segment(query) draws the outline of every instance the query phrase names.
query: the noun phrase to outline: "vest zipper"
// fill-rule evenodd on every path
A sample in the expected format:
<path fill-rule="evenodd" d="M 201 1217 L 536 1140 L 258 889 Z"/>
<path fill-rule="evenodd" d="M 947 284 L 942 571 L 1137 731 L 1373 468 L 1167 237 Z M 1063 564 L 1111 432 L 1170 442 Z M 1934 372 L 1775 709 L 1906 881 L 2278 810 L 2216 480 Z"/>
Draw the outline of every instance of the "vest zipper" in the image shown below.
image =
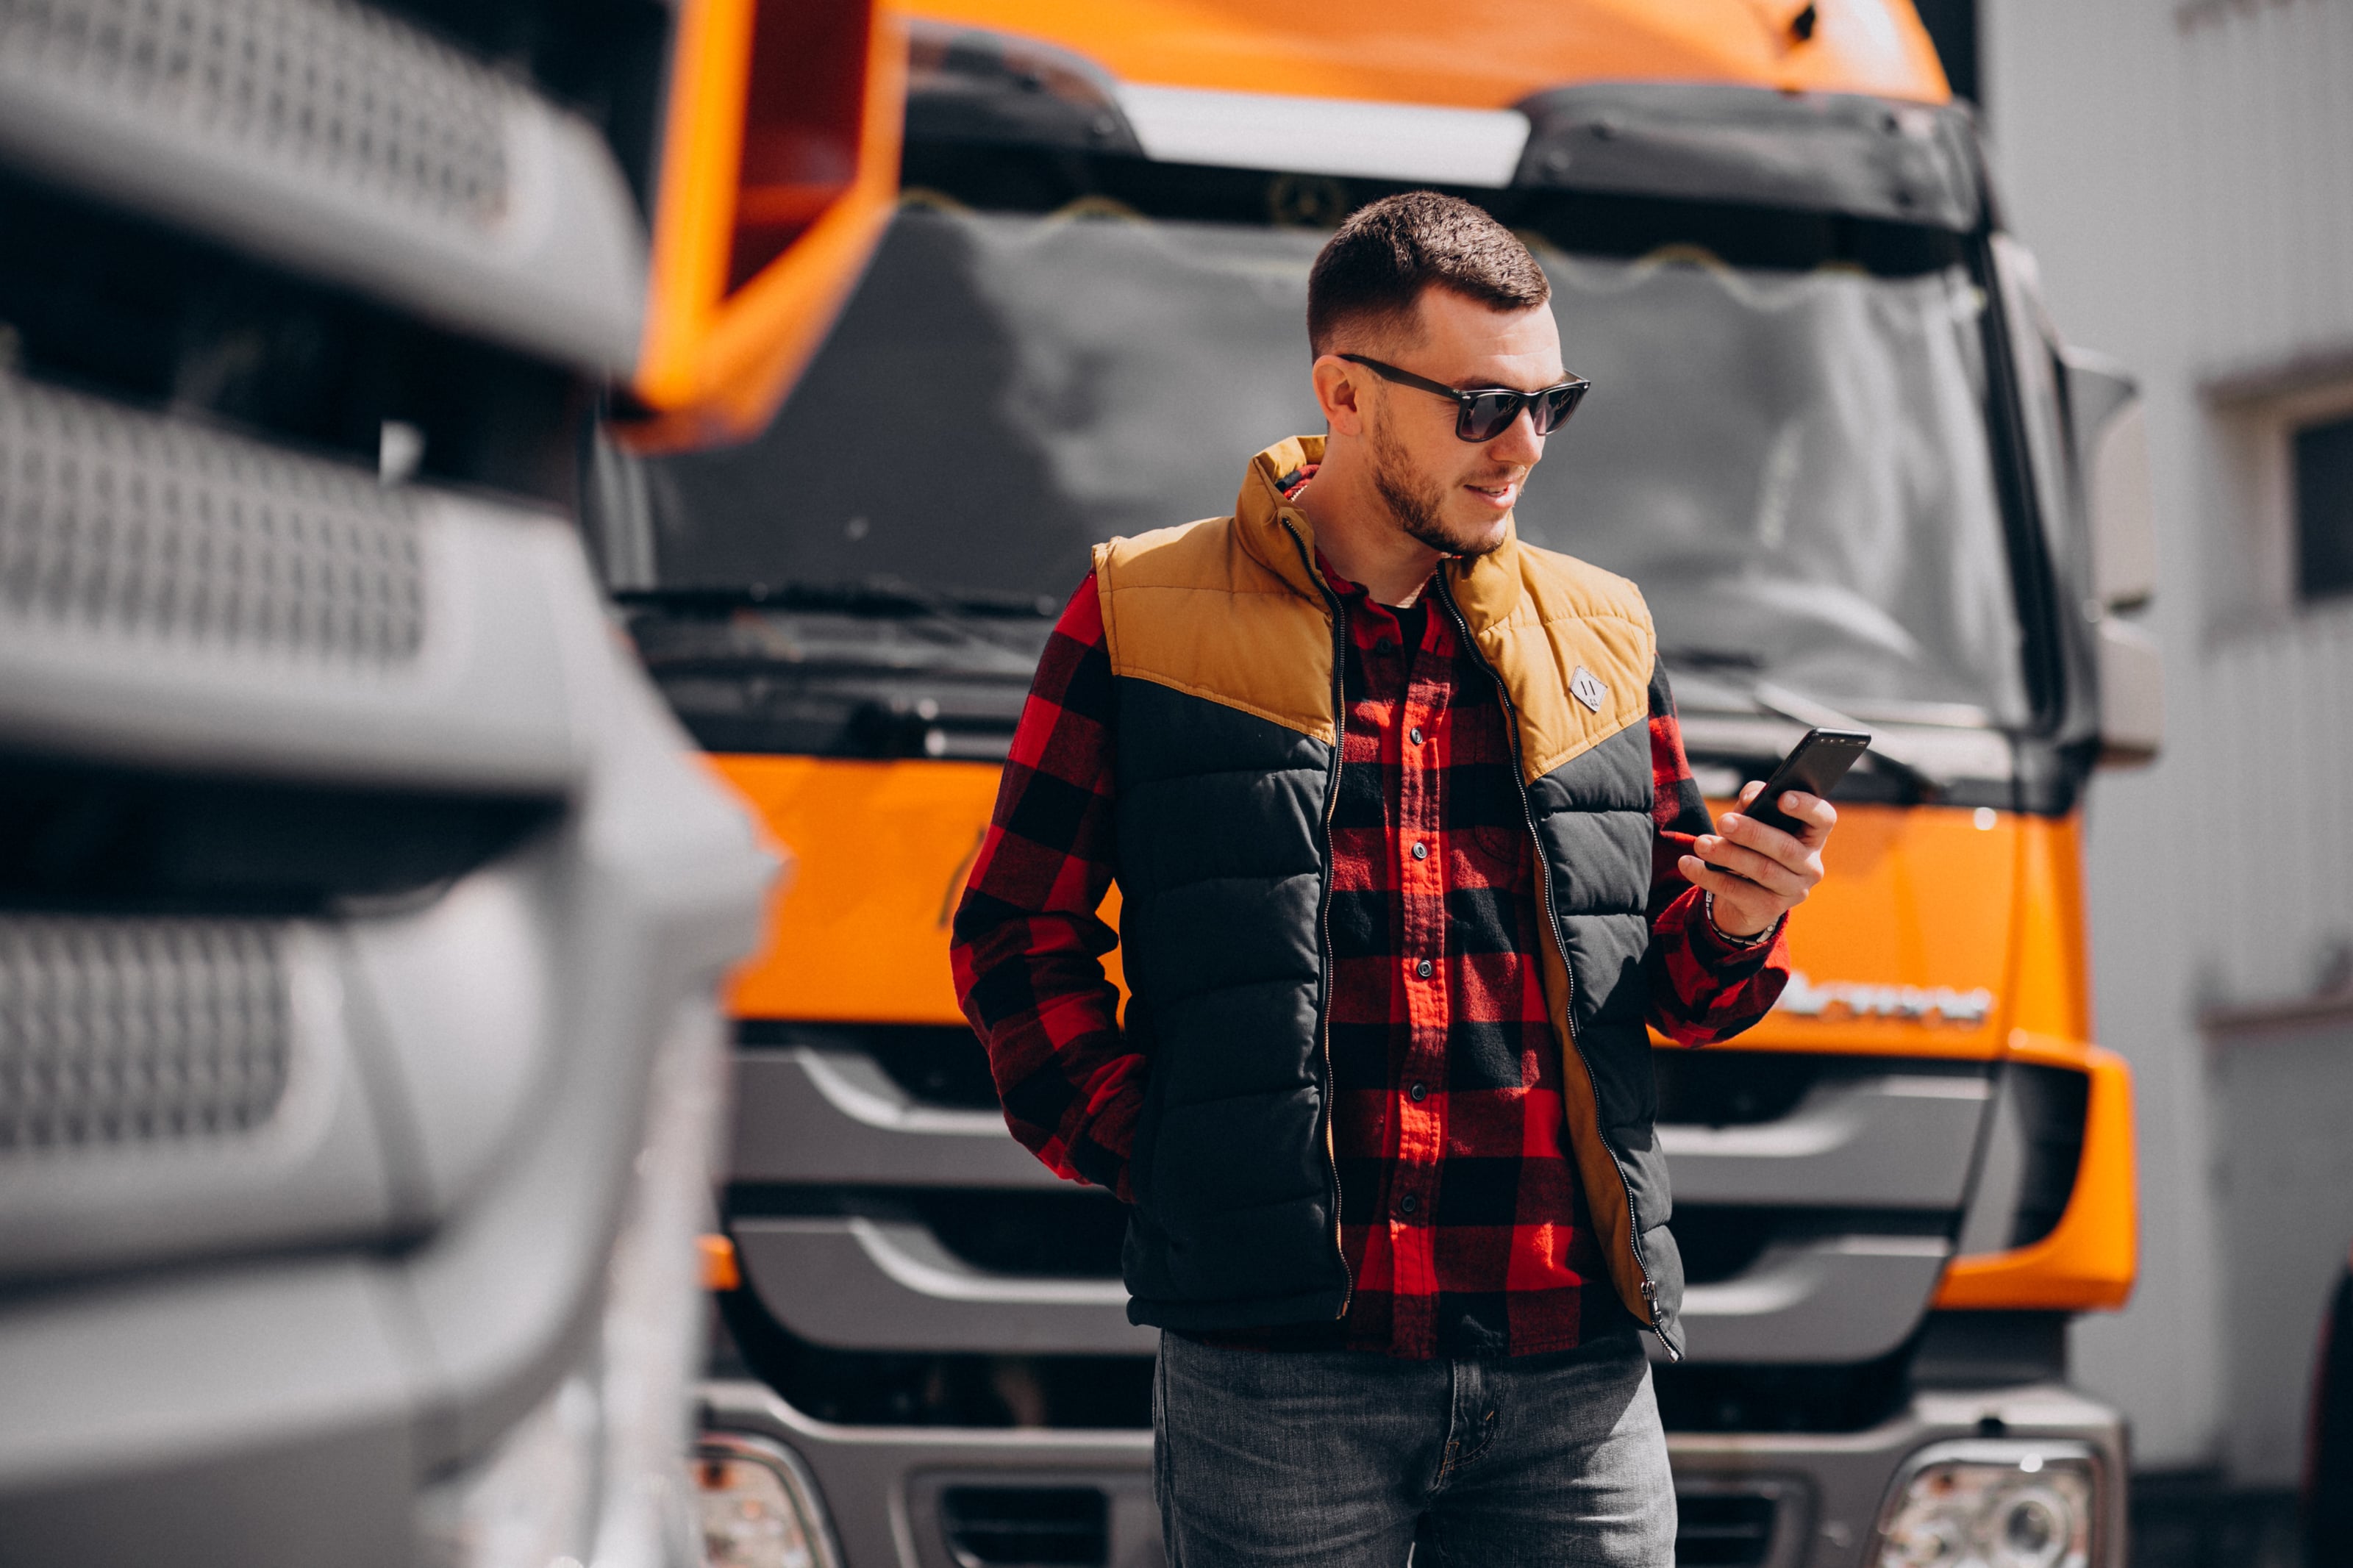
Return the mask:
<path fill-rule="evenodd" d="M 1534 847 L 1538 898 L 1562 963 L 1566 987 L 1563 1016 L 1571 1046 L 1586 1073 L 1588 1085 L 1598 1084 L 1574 1024 L 1574 967 L 1552 899 L 1545 849 L 1529 795 L 1515 705 L 1506 683 L 1477 646 L 1441 570 L 1438 575 L 1437 591 L 1461 638 L 1465 648 L 1494 683 L 1504 710 L 1514 763 L 1513 776 L 1523 805 L 1524 819 Z M 1630 1249 L 1641 1276 L 1639 1288 L 1651 1319 L 1650 1324 L 1672 1363 L 1683 1360 L 1681 1349 L 1667 1334 L 1659 1316 L 1657 1286 L 1643 1257 L 1630 1189 L 1620 1158 L 1600 1123 L 1596 1089 L 1596 1134 L 1616 1173 L 1626 1205 Z"/>
<path fill-rule="evenodd" d="M 1341 1216 L 1343 1198 L 1335 1133 L 1335 1077 L 1331 1055 L 1329 1009 L 1335 959 L 1329 927 L 1329 910 L 1332 895 L 1332 833 L 1345 742 L 1345 663 L 1347 635 L 1344 605 L 1324 584 L 1300 533 L 1285 520 L 1282 526 L 1292 537 L 1308 574 L 1332 612 L 1334 629 L 1333 689 L 1335 732 L 1325 802 L 1322 816 L 1322 885 L 1319 895 L 1318 931 L 1322 962 L 1318 1004 L 1318 1032 L 1323 1068 L 1323 1136 L 1332 1192 L 1332 1238 L 1344 1278 L 1344 1298 L 1334 1321 L 1344 1319 L 1353 1298 L 1354 1276 L 1345 1256 Z"/>

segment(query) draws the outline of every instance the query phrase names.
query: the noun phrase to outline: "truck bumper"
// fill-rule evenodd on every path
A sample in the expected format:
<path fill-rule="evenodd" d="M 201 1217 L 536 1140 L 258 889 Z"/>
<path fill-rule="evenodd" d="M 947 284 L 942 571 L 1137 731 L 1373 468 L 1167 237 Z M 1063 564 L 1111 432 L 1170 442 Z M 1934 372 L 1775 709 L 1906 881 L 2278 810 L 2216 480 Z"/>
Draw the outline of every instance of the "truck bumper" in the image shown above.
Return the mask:
<path fill-rule="evenodd" d="M 1891 1485 L 1922 1449 L 1945 1442 L 1990 1438 L 2071 1443 L 2088 1448 L 2096 1461 L 2091 1568 L 2124 1568 L 2126 1444 L 2118 1415 L 2063 1386 L 2045 1384 L 1992 1390 L 1918 1394 L 1897 1417 L 1863 1431 L 1836 1434 L 1669 1434 L 1669 1447 L 1684 1510 L 1685 1537 L 1678 1560 L 1757 1568 L 1861 1568 L 1873 1560 L 1875 1523 Z M 841 1426 L 810 1419 L 754 1381 L 722 1381 L 702 1385 L 702 1424 L 706 1430 L 762 1437 L 792 1449 L 811 1472 L 845 1568 L 957 1568 L 950 1489 L 1098 1491 L 1105 1568 L 1163 1568 L 1148 1431 Z M 1703 1554 L 1694 1551 L 1694 1531 L 1714 1531 Z"/>

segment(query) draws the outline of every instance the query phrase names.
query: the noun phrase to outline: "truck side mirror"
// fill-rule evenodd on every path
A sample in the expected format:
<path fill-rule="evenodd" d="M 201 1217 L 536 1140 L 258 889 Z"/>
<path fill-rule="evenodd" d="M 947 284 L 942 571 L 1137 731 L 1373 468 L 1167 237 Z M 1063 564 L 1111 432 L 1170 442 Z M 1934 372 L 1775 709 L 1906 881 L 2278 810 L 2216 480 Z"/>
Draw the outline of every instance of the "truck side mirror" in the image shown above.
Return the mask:
<path fill-rule="evenodd" d="M 2062 353 L 2078 508 L 2088 544 L 2095 641 L 2102 765 L 2137 765 L 2152 761 L 2161 743 L 2164 719 L 2161 659 L 2155 641 L 2142 626 L 2124 616 L 2147 607 L 2157 587 L 2154 515 L 2145 419 L 2137 384 L 2127 372 L 2105 357 L 2073 348 Z"/>

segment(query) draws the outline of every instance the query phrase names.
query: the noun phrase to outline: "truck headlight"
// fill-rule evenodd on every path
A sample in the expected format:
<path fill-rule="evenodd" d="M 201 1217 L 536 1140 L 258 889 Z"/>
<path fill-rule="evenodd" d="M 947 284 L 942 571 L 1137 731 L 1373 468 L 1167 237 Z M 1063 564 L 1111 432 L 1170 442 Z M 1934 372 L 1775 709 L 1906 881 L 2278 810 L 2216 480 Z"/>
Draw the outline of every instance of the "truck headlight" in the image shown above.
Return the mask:
<path fill-rule="evenodd" d="M 778 1445 L 733 1434 L 706 1432 L 698 1446 L 693 1463 L 702 1524 L 705 1568 L 839 1568 L 813 1481 L 797 1458 Z"/>
<path fill-rule="evenodd" d="M 1876 1568 L 2089 1568 L 2099 1478 L 2095 1458 L 2083 1445 L 2066 1442 L 1973 1441 L 1937 1445 L 1915 1454 L 1883 1505 L 1878 1523 Z"/>

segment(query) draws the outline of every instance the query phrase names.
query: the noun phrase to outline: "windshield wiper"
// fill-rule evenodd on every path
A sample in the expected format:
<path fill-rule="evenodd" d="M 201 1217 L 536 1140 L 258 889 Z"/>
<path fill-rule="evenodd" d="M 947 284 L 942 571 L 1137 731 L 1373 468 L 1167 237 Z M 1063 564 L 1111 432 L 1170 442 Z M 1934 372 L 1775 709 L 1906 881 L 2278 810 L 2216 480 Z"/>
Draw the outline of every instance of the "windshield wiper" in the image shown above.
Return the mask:
<path fill-rule="evenodd" d="M 693 584 L 617 591 L 612 597 L 622 605 L 708 611 L 744 608 L 827 610 L 853 613 L 916 615 L 937 621 L 966 637 L 1035 659 L 1037 647 L 1003 632 L 994 622 L 1051 619 L 1060 607 L 1050 599 L 975 588 L 934 589 L 892 576 L 876 575 L 856 582 L 792 582 L 736 584 Z"/>
<path fill-rule="evenodd" d="M 1863 760 L 1909 786 L 1923 801 L 1933 802 L 1945 792 L 1942 783 L 1925 770 L 1884 749 L 1883 741 L 1874 727 L 1823 702 L 1770 681 L 1757 680 L 1749 685 L 1748 697 L 1761 710 L 1814 728 L 1839 729 L 1870 732 L 1874 736 Z"/>
<path fill-rule="evenodd" d="M 1003 618 L 1015 616 L 1050 620 L 1060 608 L 1050 597 L 1027 597 L 979 590 L 935 590 L 892 576 L 872 576 L 863 584 L 868 591 L 885 595 L 896 595 L 938 620 L 975 637 L 1029 657 L 1033 650 L 996 632 L 980 617 L 988 616 Z"/>
<path fill-rule="evenodd" d="M 1807 694 L 1759 677 L 1766 661 L 1750 650 L 1696 646 L 1661 648 L 1658 657 L 1671 666 L 1680 666 L 1743 697 L 1758 710 L 1815 728 L 1854 730 L 1873 733 L 1873 742 L 1863 758 L 1877 770 L 1896 780 L 1923 800 L 1933 801 L 1944 794 L 1944 783 L 1923 768 L 1887 749 L 1876 727 Z"/>

